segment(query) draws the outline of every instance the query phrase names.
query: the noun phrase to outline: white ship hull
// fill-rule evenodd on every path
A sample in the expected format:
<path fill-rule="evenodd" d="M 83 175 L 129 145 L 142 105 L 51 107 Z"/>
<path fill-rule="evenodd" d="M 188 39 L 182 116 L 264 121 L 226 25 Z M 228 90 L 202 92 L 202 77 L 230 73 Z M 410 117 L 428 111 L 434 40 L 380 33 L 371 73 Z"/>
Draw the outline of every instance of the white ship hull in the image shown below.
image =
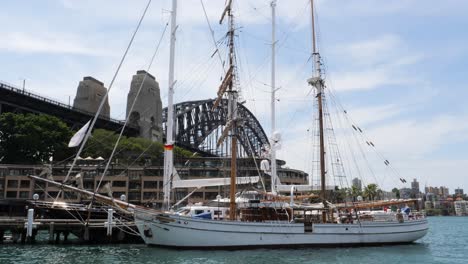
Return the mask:
<path fill-rule="evenodd" d="M 396 221 L 388 222 L 364 222 L 353 224 L 313 224 L 311 232 L 306 232 L 303 223 L 274 222 L 265 223 L 232 221 L 206 220 L 168 214 L 162 215 L 153 215 L 138 211 L 135 215 L 136 223 L 140 233 L 146 244 L 160 246 L 184 248 L 238 248 L 261 247 L 304 246 L 333 246 L 356 245 L 388 244 L 409 243 L 421 238 L 428 232 L 428 224 L 426 219 L 413 220 L 400 223 Z"/>

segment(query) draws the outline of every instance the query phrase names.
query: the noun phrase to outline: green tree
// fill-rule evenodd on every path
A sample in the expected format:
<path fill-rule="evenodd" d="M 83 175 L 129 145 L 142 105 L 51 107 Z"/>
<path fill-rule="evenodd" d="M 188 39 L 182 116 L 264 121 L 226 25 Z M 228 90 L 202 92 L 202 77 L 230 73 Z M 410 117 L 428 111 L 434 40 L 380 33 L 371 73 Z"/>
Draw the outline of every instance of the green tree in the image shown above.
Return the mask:
<path fill-rule="evenodd" d="M 400 199 L 400 192 L 398 188 L 393 188 L 392 191 L 395 195 L 397 199 Z"/>
<path fill-rule="evenodd" d="M 351 188 L 350 193 L 353 198 L 353 201 L 356 201 L 357 197 L 362 195 L 362 191 L 358 188 L 356 187 L 358 186 L 353 185 Z"/>
<path fill-rule="evenodd" d="M 335 202 L 339 203 L 341 202 L 345 202 L 346 198 L 347 197 L 348 197 L 350 193 L 350 189 L 348 188 L 341 188 L 335 187 L 334 194 Z"/>
<path fill-rule="evenodd" d="M 70 152 L 67 147 L 68 141 L 73 134 L 66 124 L 59 119 L 55 117 L 47 115 L 3 113 L 0 117 L 0 162 L 5 163 L 24 163 L 35 164 L 47 162 L 52 156 L 55 160 L 59 160 L 67 156 Z"/>
<path fill-rule="evenodd" d="M 369 200 L 369 201 L 373 201 L 376 197 L 378 194 L 378 185 L 376 184 L 368 184 L 364 189 L 363 196 Z"/>
<path fill-rule="evenodd" d="M 162 143 L 158 142 L 154 142 L 150 140 L 142 138 L 126 137 L 124 135 L 121 139 L 114 155 L 114 159 L 123 164 L 128 164 L 136 162 L 141 163 L 145 162 L 145 159 L 150 158 L 152 163 L 162 163 L 163 159 L 164 147 Z M 97 129 L 93 131 L 92 135 L 89 139 L 82 155 L 84 157 L 91 156 L 95 158 L 101 156 L 106 159 L 110 157 L 115 144 L 118 138 L 117 134 L 111 131 L 101 129 Z M 175 158 L 176 157 L 186 158 L 192 156 L 192 152 L 183 149 L 175 146 L 174 151 Z"/>

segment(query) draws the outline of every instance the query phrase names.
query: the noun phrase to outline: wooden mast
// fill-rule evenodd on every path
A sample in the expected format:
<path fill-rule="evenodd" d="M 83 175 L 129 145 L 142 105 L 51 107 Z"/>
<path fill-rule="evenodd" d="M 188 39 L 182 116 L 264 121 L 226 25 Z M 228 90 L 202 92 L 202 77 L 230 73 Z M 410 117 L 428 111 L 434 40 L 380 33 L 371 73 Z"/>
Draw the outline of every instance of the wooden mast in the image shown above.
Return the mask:
<path fill-rule="evenodd" d="M 235 78 L 234 76 L 235 72 L 234 67 L 234 23 L 231 6 L 233 0 L 229 0 L 220 20 L 220 24 L 221 24 L 226 14 L 228 15 L 229 31 L 228 30 L 229 44 L 229 70 L 225 80 L 229 80 L 228 87 L 228 124 L 229 134 L 231 138 L 231 162 L 230 185 L 230 205 L 229 216 L 230 220 L 235 220 L 237 215 L 236 212 L 236 196 L 235 198 L 236 190 L 237 164 L 237 98 L 238 94 L 234 87 L 233 82 Z M 228 76 L 230 72 L 231 76 Z"/>
<path fill-rule="evenodd" d="M 315 31 L 314 10 L 314 2 L 315 1 L 311 0 L 311 8 L 312 30 L 312 55 L 314 63 L 314 70 L 313 77 L 308 80 L 309 84 L 313 86 L 317 89 L 318 110 L 319 122 L 319 128 L 320 150 L 320 165 L 321 187 L 321 191 L 320 196 L 324 202 L 326 199 L 326 179 L 325 156 L 324 129 L 323 110 L 323 87 L 324 89 L 323 80 L 321 77 L 320 62 L 320 55 L 317 48 L 316 41 Z"/>

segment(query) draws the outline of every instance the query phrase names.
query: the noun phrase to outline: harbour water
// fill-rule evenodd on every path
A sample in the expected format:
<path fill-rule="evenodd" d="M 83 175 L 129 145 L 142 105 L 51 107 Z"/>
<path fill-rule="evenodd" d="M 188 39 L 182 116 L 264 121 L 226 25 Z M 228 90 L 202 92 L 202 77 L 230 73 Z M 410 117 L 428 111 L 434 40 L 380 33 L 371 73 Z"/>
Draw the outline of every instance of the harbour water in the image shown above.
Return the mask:
<path fill-rule="evenodd" d="M 143 245 L 78 245 L 74 244 L 62 245 L 50 245 L 40 242 L 35 245 L 22 245 L 6 244 L 0 245 L 0 263 L 87 263 L 189 263 L 315 263 L 377 263 L 381 264 L 410 263 L 468 263 L 468 217 L 429 217 L 430 230 L 427 236 L 413 244 L 405 245 L 369 247 L 337 248 L 312 248 L 290 249 L 264 249 L 233 251 L 214 251 L 180 250 L 156 248 Z"/>

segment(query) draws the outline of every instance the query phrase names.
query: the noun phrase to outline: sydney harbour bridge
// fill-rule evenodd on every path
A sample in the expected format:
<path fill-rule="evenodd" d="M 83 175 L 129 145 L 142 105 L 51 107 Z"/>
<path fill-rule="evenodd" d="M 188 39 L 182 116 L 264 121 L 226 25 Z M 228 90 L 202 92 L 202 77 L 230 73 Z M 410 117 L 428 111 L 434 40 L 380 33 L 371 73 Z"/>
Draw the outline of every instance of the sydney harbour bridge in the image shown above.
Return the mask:
<path fill-rule="evenodd" d="M 223 100 L 221 104 L 213 110 L 214 99 L 191 101 L 179 103 L 175 105 L 175 133 L 176 145 L 211 156 L 226 156 L 230 151 L 229 140 L 226 140 L 218 147 L 218 141 L 224 129 L 227 119 L 227 100 Z M 238 104 L 238 116 L 241 120 L 241 124 L 238 128 L 238 152 L 241 157 L 260 156 L 264 147 L 269 144 L 267 136 L 261 125 L 253 114 L 242 104 Z M 163 109 L 163 128 L 167 120 L 167 108 Z"/>
<path fill-rule="evenodd" d="M 217 142 L 221 135 L 227 120 L 227 100 L 222 101 L 220 105 L 212 111 L 214 99 L 182 102 L 175 105 L 175 144 L 182 147 L 206 156 L 218 156 L 223 157 L 228 156 L 230 140 L 226 140 L 218 147 Z M 82 126 L 93 117 L 93 114 L 62 103 L 0 82 L 0 112 L 33 113 L 42 113 L 58 117 L 68 124 L 73 129 L 77 129 Z M 238 152 L 241 157 L 260 156 L 265 145 L 268 145 L 268 138 L 263 128 L 254 115 L 243 104 L 238 104 L 238 115 L 241 121 L 238 130 Z M 117 131 L 123 126 L 123 121 L 100 117 L 95 127 Z M 139 128 L 129 124 L 125 131 L 126 136 L 138 136 Z M 162 112 L 163 129 L 167 118 L 167 107 Z"/>

